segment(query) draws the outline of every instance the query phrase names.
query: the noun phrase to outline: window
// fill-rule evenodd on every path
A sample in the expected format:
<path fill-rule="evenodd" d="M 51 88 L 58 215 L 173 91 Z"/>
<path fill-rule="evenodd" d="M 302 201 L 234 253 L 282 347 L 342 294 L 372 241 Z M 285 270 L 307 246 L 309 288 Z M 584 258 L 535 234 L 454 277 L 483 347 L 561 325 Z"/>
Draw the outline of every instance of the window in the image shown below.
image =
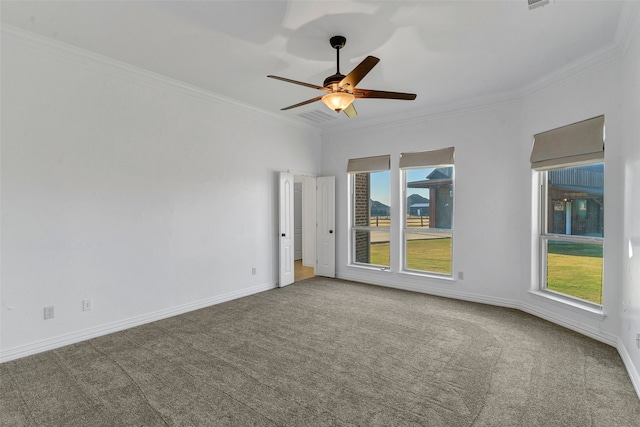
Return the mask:
<path fill-rule="evenodd" d="M 540 134 L 535 136 L 532 154 L 532 167 L 537 170 L 541 180 L 540 203 L 541 210 L 540 253 L 541 277 L 540 290 L 583 302 L 588 305 L 602 306 L 603 273 L 604 209 L 604 116 L 592 119 Z"/>
<path fill-rule="evenodd" d="M 542 172 L 544 201 L 543 206 L 543 229 L 541 235 L 541 243 L 543 254 L 543 289 L 559 293 L 598 304 L 602 304 L 602 282 L 604 225 L 604 163 L 590 165 L 555 169 Z"/>
<path fill-rule="evenodd" d="M 403 153 L 400 160 L 403 182 L 403 269 L 407 271 L 421 272 L 448 276 L 452 276 L 453 236 L 453 215 L 454 185 L 453 148 L 416 153 Z"/>
<path fill-rule="evenodd" d="M 358 265 L 367 265 L 385 268 L 389 268 L 390 256 L 390 171 L 390 156 L 380 156 L 358 159 L 351 159 L 347 170 L 350 175 L 352 205 L 351 226 L 351 263 Z"/>

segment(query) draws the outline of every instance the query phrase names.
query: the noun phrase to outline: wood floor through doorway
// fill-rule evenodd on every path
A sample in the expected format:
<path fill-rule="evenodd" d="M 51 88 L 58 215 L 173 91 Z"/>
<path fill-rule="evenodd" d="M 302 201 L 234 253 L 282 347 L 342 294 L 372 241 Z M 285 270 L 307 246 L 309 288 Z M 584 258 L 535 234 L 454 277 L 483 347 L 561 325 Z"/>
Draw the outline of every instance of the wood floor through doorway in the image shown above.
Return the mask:
<path fill-rule="evenodd" d="M 310 278 L 315 276 L 313 267 L 307 267 L 302 264 L 302 260 L 296 260 L 294 264 L 294 280 L 299 281 Z"/>

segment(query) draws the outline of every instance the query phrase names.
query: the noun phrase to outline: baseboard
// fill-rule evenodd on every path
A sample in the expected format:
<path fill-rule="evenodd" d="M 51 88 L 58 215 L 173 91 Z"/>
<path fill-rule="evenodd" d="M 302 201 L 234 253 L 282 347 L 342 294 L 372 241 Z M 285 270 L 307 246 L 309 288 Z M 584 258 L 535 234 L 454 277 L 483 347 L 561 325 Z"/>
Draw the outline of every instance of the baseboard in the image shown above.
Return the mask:
<path fill-rule="evenodd" d="M 447 289 L 442 289 L 426 288 L 423 286 L 409 284 L 386 279 L 380 280 L 366 278 L 366 283 L 360 276 L 341 273 L 338 278 L 351 281 L 398 289 L 427 294 L 435 296 L 443 297 L 479 303 L 510 308 L 518 308 L 519 302 L 514 300 L 503 298 L 492 297 L 484 295 L 468 293 Z"/>
<path fill-rule="evenodd" d="M 620 338 L 619 340 L 618 338 L 616 347 L 622 359 L 637 395 L 640 400 L 640 374 L 632 362 L 631 357 L 626 347 Z"/>
<path fill-rule="evenodd" d="M 517 308 L 522 311 L 551 322 L 564 327 L 609 345 L 616 347 L 618 338 L 614 335 L 609 334 L 598 329 L 590 327 L 549 311 L 541 309 L 541 308 L 520 302 Z"/>
<path fill-rule="evenodd" d="M 150 313 L 126 319 L 68 334 L 55 337 L 37 342 L 0 351 L 0 363 L 6 362 L 83 341 L 145 324 L 192 311 L 262 292 L 275 288 L 275 283 L 267 283 L 213 297 L 200 300 L 176 306 Z"/>
<path fill-rule="evenodd" d="M 517 309 L 527 313 L 567 328 L 584 335 L 615 347 L 617 342 L 617 337 L 606 333 L 595 328 L 591 328 L 560 315 L 539 308 L 519 301 L 510 299 L 493 297 L 445 289 L 437 289 L 396 282 L 387 279 L 381 280 L 366 278 L 366 282 L 363 282 L 363 278 L 359 276 L 341 273 L 338 278 L 364 283 L 422 293 L 437 296 L 450 298 L 491 305 Z"/>

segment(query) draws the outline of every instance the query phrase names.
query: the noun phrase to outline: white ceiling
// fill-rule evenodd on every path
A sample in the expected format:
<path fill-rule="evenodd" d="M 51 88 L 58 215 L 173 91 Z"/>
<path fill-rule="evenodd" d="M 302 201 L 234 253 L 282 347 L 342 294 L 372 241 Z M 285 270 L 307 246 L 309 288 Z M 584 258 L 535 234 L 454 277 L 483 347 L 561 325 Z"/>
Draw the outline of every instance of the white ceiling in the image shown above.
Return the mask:
<path fill-rule="evenodd" d="M 551 4 L 529 11 L 526 0 L 500 1 L 85 1 L 4 1 L 0 2 L 2 22 L 100 54 L 186 83 L 260 109 L 307 123 L 300 113 L 322 111 L 336 118 L 316 126 L 352 126 L 389 116 L 410 115 L 489 96 L 512 93 L 552 73 L 617 47 L 631 2 L 551 0 Z M 333 113 L 319 102 L 284 112 L 278 109 L 320 95 L 320 91 L 265 78 L 269 73 L 322 86 L 325 77 L 335 73 L 335 51 L 327 41 L 334 35 L 346 35 L 347 43 L 341 54 L 341 73 L 346 74 L 369 54 L 382 60 L 357 86 L 361 88 L 417 93 L 416 101 L 362 99 L 355 102 L 359 115 L 353 119 Z"/>

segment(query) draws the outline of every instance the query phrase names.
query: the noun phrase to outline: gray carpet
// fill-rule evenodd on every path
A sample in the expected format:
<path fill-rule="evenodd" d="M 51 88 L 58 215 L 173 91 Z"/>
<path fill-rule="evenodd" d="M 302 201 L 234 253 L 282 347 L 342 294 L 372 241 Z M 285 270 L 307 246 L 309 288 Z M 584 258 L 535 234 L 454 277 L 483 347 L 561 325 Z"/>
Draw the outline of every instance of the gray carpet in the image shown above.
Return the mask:
<path fill-rule="evenodd" d="M 640 404 L 616 349 L 519 311 L 330 279 L 315 278 L 277 289 L 0 365 L 1 403 L 0 422 L 8 426 L 159 426 L 163 425 L 202 426 L 321 426 L 325 425 L 396 426 L 640 426 Z"/>

